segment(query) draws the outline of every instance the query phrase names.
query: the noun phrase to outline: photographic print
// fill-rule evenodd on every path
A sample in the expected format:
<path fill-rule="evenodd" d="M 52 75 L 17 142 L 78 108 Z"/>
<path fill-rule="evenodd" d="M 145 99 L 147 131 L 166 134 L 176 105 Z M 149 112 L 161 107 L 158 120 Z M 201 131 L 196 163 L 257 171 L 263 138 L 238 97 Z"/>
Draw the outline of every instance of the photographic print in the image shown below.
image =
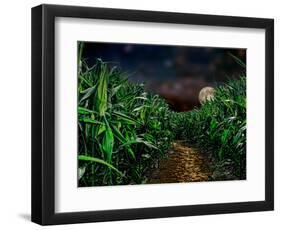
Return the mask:
<path fill-rule="evenodd" d="M 246 180 L 246 49 L 160 45 L 91 42 L 78 41 L 77 45 L 78 79 L 78 187 L 95 186 L 149 184 L 235 180 Z"/>
<path fill-rule="evenodd" d="M 249 212 L 274 210 L 274 19 L 261 18 L 118 9 L 43 4 L 32 8 L 32 86 L 32 189 L 31 220 L 36 223 L 46 225 L 155 218 Z"/>

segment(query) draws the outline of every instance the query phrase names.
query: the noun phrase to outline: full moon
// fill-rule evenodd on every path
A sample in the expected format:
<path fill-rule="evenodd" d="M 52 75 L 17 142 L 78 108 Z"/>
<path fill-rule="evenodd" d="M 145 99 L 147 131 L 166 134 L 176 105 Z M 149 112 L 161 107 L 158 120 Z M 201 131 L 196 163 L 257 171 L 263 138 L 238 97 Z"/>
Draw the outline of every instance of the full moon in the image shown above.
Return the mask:
<path fill-rule="evenodd" d="M 205 87 L 200 90 L 199 97 L 199 101 L 201 104 L 201 105 L 205 103 L 207 101 L 209 101 L 213 99 L 214 98 L 214 94 L 215 90 L 213 87 L 208 87 L 210 86 L 206 87 Z"/>

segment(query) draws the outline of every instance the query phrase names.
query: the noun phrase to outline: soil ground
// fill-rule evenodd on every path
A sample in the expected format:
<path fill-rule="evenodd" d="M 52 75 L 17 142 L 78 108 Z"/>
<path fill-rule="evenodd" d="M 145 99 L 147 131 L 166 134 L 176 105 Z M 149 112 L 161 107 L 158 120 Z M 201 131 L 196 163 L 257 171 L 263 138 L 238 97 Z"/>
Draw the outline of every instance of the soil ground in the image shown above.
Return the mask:
<path fill-rule="evenodd" d="M 208 181 L 211 175 L 207 165 L 206 161 L 201 153 L 195 148 L 187 146 L 183 141 L 175 141 L 172 148 L 164 159 L 160 160 L 157 168 L 152 171 L 147 182 L 151 184 L 160 183 L 170 183 L 187 182 L 191 182 Z"/>

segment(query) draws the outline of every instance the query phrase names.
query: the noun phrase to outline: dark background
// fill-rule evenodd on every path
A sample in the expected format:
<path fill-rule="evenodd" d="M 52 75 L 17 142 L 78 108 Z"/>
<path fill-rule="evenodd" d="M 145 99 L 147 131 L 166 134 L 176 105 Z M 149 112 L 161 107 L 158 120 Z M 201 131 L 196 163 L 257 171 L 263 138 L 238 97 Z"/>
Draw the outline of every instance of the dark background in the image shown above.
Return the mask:
<path fill-rule="evenodd" d="M 206 86 L 215 86 L 224 83 L 229 79 L 238 78 L 240 73 L 246 71 L 228 54 L 231 53 L 246 63 L 246 49 L 215 48 L 207 47 L 195 47 L 181 46 L 159 45 L 133 44 L 111 43 L 85 42 L 83 53 L 83 57 L 90 66 L 94 64 L 97 58 L 101 58 L 104 62 L 110 62 L 111 64 L 120 66 L 123 71 L 128 72 L 131 81 L 145 84 L 146 89 L 151 92 L 159 94 L 166 99 L 172 109 L 178 111 L 188 111 L 192 109 L 196 106 L 199 107 L 198 95 L 201 89 Z"/>

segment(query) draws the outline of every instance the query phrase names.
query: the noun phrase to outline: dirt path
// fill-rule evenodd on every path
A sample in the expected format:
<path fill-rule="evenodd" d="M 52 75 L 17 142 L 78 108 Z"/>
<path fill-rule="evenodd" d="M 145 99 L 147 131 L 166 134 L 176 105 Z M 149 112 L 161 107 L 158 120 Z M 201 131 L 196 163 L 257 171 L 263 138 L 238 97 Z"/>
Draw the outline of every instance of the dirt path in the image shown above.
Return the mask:
<path fill-rule="evenodd" d="M 185 182 L 206 181 L 209 179 L 210 175 L 207 165 L 204 159 L 198 150 L 187 146 L 181 141 L 177 141 L 173 143 L 173 147 L 168 154 L 167 158 L 160 160 L 158 168 L 153 171 L 149 177 L 148 183 L 168 183 Z"/>

